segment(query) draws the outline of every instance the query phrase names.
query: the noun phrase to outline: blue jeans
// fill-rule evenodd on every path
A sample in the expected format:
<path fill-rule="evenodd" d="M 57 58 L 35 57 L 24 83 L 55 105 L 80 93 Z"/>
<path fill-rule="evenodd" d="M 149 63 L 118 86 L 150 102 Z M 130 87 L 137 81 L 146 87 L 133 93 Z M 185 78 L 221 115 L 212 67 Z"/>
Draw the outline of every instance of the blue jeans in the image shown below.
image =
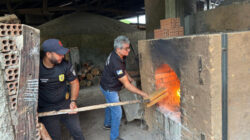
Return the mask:
<path fill-rule="evenodd" d="M 113 107 L 107 107 L 105 110 L 105 116 L 104 125 L 107 126 L 111 126 L 110 139 L 111 140 L 115 140 L 118 136 L 119 138 L 119 131 L 120 123 L 122 116 L 122 111 L 121 106 L 115 106 Z M 119 97 L 118 92 L 114 91 L 107 91 L 100 87 L 100 88 L 106 99 L 107 104 L 108 103 L 112 103 L 119 102 Z"/>

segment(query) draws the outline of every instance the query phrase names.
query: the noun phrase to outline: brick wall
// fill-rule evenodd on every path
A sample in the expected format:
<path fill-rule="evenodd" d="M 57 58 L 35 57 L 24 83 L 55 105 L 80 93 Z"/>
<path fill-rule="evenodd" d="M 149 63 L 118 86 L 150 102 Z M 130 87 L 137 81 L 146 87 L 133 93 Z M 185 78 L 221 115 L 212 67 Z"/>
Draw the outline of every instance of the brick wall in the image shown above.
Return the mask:
<path fill-rule="evenodd" d="M 155 39 L 164 38 L 179 36 L 183 36 L 184 34 L 184 29 L 180 24 L 180 18 L 170 18 L 166 19 L 160 20 L 160 29 L 155 29 L 154 32 L 154 37 Z"/>

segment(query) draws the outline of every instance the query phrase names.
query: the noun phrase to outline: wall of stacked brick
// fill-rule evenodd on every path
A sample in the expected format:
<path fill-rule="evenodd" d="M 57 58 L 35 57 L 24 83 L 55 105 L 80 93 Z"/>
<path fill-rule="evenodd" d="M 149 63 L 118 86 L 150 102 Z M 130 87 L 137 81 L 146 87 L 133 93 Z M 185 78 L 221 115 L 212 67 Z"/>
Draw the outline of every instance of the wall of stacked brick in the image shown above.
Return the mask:
<path fill-rule="evenodd" d="M 14 38 L 6 37 L 9 36 L 22 35 L 22 27 L 21 25 L 13 24 L 1 24 L 0 27 L 0 57 L 1 67 L 0 71 L 1 79 L 1 99 L 0 103 L 1 103 L 0 115 L 1 117 L 0 121 L 1 127 L 4 123 L 5 125 L 0 130 L 0 136 L 4 139 L 8 137 L 13 139 L 14 135 L 12 126 L 11 117 L 10 116 L 16 112 L 17 108 L 17 90 L 18 86 L 19 66 L 19 52 L 17 48 L 16 41 Z M 3 91 L 4 87 L 6 87 L 6 92 Z"/>
<path fill-rule="evenodd" d="M 166 19 L 160 20 L 160 29 L 155 29 L 154 32 L 154 38 L 157 39 L 162 38 L 166 38 L 178 36 L 183 36 L 184 34 L 184 29 L 180 24 L 180 18 L 170 18 Z"/>
<path fill-rule="evenodd" d="M 18 138 L 21 139 L 40 139 L 40 135 L 38 129 L 38 119 L 36 114 L 37 105 L 39 65 L 39 56 L 39 30 L 29 27 L 25 25 L 17 24 L 0 24 L 0 105 L 0 134 L 1 140 L 13 140 Z"/>

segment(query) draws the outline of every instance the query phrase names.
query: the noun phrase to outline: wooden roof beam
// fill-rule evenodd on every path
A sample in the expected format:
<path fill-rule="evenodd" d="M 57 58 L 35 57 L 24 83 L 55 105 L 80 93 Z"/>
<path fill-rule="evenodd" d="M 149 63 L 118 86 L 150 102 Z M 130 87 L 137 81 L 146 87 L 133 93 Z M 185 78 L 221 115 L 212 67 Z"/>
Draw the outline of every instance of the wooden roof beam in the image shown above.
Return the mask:
<path fill-rule="evenodd" d="M 44 15 L 45 13 L 44 14 L 44 9 L 42 8 L 31 8 L 27 9 L 18 9 L 14 11 L 14 13 L 19 14 L 23 14 L 38 15 Z M 49 7 L 48 9 L 47 7 L 47 12 L 51 12 L 66 11 L 76 11 L 77 9 L 73 7 Z M 10 11 L 6 10 L 0 10 L 0 13 L 7 13 Z"/>

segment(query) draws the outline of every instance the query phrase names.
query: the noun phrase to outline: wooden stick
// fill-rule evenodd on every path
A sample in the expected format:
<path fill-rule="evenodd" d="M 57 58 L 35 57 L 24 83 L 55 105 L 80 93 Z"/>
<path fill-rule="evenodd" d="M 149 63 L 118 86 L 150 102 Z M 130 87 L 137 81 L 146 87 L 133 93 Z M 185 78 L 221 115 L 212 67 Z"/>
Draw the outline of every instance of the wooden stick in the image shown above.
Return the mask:
<path fill-rule="evenodd" d="M 78 108 L 73 110 L 69 109 L 65 109 L 57 111 L 52 111 L 39 113 L 38 116 L 41 117 L 57 115 L 66 114 L 74 112 L 79 112 L 93 110 L 109 107 L 116 106 L 131 104 L 142 103 L 150 102 L 147 105 L 147 107 L 149 107 L 155 104 L 164 98 L 164 97 L 168 95 L 163 93 L 167 92 L 166 91 L 166 89 L 160 89 L 151 94 L 152 95 L 148 98 L 143 100 L 137 100 L 121 102 L 113 103 L 109 103 L 97 105 L 95 105 L 83 107 Z"/>
<path fill-rule="evenodd" d="M 49 134 L 47 130 L 44 125 L 45 124 L 39 123 L 40 127 L 39 129 L 40 131 L 41 139 L 44 140 L 52 140 L 52 139 Z"/>
<path fill-rule="evenodd" d="M 151 102 L 147 104 L 147 107 L 150 107 L 157 103 L 166 97 L 167 97 L 168 94 L 166 93 L 160 96 L 157 97 L 159 98 L 154 98 L 154 99 L 150 101 Z"/>
<path fill-rule="evenodd" d="M 162 88 L 164 89 L 160 89 L 156 91 L 150 95 L 149 94 L 149 99 L 152 101 L 164 94 L 167 90 L 166 88 Z"/>
<path fill-rule="evenodd" d="M 149 102 L 149 100 L 135 100 L 131 101 L 120 102 L 114 103 L 109 103 L 97 105 L 95 105 L 83 107 L 78 108 L 73 110 L 69 109 L 65 109 L 57 111 L 52 111 L 39 113 L 38 116 L 40 117 L 51 116 L 56 115 L 67 114 L 73 112 L 79 112 L 93 110 L 100 109 L 108 107 L 117 106 L 131 104 L 133 104 L 145 102 Z"/>

